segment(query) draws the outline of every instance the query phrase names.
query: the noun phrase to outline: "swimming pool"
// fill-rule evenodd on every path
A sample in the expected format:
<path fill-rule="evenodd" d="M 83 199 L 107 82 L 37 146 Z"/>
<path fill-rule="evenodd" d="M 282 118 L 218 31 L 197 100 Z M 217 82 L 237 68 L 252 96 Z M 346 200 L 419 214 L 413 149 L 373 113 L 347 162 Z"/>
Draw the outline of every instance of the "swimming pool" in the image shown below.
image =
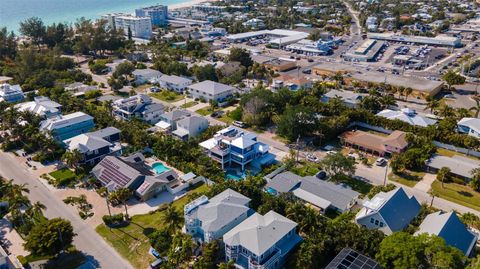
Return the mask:
<path fill-rule="evenodd" d="M 236 170 L 231 169 L 229 169 L 225 171 L 225 179 L 231 179 L 236 181 L 243 180 L 245 177 L 245 175 L 239 175 Z"/>
<path fill-rule="evenodd" d="M 166 167 L 163 163 L 157 162 L 158 163 L 153 163 L 152 165 L 152 169 L 154 170 L 156 174 L 161 174 L 165 172 L 170 170 L 170 168 Z"/>

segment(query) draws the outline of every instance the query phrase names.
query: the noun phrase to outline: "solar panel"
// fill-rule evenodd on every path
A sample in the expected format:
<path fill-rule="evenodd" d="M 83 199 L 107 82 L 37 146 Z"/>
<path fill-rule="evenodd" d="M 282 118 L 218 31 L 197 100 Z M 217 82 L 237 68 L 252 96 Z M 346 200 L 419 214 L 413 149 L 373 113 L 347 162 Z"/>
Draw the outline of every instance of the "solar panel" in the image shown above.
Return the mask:
<path fill-rule="evenodd" d="M 344 248 L 330 263 L 325 269 L 383 269 L 377 262 L 370 258 L 349 248 Z"/>

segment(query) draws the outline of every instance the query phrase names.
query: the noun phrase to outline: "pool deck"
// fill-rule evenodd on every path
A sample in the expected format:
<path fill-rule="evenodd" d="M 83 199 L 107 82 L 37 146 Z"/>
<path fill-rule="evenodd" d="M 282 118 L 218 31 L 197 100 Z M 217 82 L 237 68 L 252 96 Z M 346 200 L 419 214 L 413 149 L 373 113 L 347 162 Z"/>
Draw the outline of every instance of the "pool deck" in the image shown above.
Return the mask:
<path fill-rule="evenodd" d="M 166 162 L 155 157 L 150 157 L 145 159 L 145 163 L 151 167 L 155 163 L 161 163 L 167 168 L 175 171 L 180 177 L 184 175 L 185 173 L 166 163 Z"/>

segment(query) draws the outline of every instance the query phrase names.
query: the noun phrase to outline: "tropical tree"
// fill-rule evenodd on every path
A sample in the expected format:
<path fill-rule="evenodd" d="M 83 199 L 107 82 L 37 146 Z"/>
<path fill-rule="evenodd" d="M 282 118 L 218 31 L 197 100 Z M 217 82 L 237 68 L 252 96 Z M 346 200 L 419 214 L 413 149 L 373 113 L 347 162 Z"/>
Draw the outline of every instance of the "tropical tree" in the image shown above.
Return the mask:
<path fill-rule="evenodd" d="M 24 35 L 30 38 L 31 38 L 33 44 L 37 45 L 39 47 L 42 42 L 46 32 L 46 28 L 42 20 L 38 17 L 32 17 L 30 18 L 29 18 L 24 21 L 20 22 L 20 27 L 19 31 Z"/>
<path fill-rule="evenodd" d="M 442 188 L 444 188 L 444 183 L 449 181 L 450 179 L 450 168 L 446 167 L 442 167 L 438 172 L 436 176 L 436 179 L 442 183 Z"/>
<path fill-rule="evenodd" d="M 413 91 L 413 89 L 409 87 L 405 88 L 404 92 L 405 100 L 407 100 L 409 95 L 411 95 Z"/>
<path fill-rule="evenodd" d="M 132 195 L 132 190 L 131 190 L 127 188 L 120 188 L 110 193 L 109 196 L 110 200 L 114 200 L 123 204 L 125 209 L 125 216 L 127 220 L 129 217 L 128 213 L 127 202 L 130 198 Z"/>
<path fill-rule="evenodd" d="M 36 224 L 29 233 L 25 240 L 25 248 L 33 254 L 39 256 L 51 256 L 59 254 L 66 249 L 72 244 L 74 235 L 76 235 L 70 222 L 60 218 L 54 218 L 41 223 Z"/>
<path fill-rule="evenodd" d="M 73 149 L 75 150 L 69 150 L 65 152 L 62 156 L 62 159 L 67 165 L 68 166 L 72 168 L 76 166 L 83 158 L 83 157 L 79 150 L 77 149 Z"/>
<path fill-rule="evenodd" d="M 163 218 L 164 223 L 165 223 L 167 228 L 166 229 L 172 234 L 180 227 L 182 218 L 178 211 L 176 210 L 174 206 L 170 204 L 164 211 Z"/>
<path fill-rule="evenodd" d="M 328 154 L 320 163 L 323 169 L 331 176 L 335 176 L 343 174 L 346 175 L 350 175 L 354 174 L 356 169 L 355 167 L 356 163 L 355 164 L 355 159 L 344 156 L 342 153 L 338 152 L 333 154 Z"/>
<path fill-rule="evenodd" d="M 447 83 L 449 91 L 451 89 L 452 85 L 457 85 L 464 84 L 466 79 L 465 77 L 459 74 L 452 70 L 447 71 L 443 76 L 443 80 Z"/>
<path fill-rule="evenodd" d="M 469 184 L 474 190 L 479 191 L 480 191 L 480 168 L 475 168 L 470 172 L 472 176 L 472 177 L 469 183 Z"/>

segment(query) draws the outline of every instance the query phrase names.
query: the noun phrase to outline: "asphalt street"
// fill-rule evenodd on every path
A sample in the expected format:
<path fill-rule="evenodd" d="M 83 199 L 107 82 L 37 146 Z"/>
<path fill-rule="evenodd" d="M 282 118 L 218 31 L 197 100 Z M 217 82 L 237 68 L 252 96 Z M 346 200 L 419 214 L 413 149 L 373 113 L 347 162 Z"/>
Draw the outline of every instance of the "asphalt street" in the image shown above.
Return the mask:
<path fill-rule="evenodd" d="M 69 220 L 72 224 L 74 230 L 77 235 L 74 239 L 74 244 L 76 248 L 84 253 L 91 265 L 95 268 L 118 269 L 129 269 L 133 267 L 99 236 L 92 227 L 88 226 L 79 216 L 60 199 L 56 196 L 28 171 L 26 167 L 13 156 L 7 153 L 0 152 L 0 175 L 7 179 L 13 179 L 16 184 L 26 184 L 30 192 L 28 195 L 32 203 L 39 201 L 47 207 L 45 213 L 46 217 L 51 218 L 59 217 Z"/>

